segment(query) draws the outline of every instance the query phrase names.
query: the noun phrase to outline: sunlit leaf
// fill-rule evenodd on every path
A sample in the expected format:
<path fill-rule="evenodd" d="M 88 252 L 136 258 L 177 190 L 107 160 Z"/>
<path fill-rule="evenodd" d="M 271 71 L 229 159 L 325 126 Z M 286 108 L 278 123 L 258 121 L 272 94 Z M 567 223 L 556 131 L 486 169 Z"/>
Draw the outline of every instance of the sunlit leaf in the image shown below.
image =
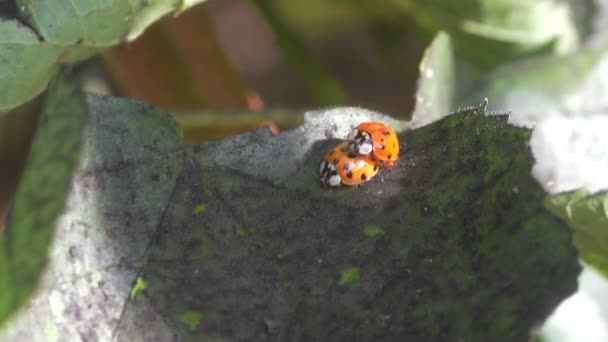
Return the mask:
<path fill-rule="evenodd" d="M 486 341 L 498 336 L 524 341 L 535 323 L 542 321 L 560 299 L 574 292 L 579 268 L 568 227 L 541 206 L 545 193 L 529 173 L 533 161 L 528 148 L 529 130 L 508 125 L 504 116 L 486 117 L 485 106 L 468 109 L 417 129 L 407 130 L 409 124 L 360 108 L 337 108 L 306 113 L 304 125 L 275 136 L 265 129 L 199 145 L 182 144 L 175 123 L 167 115 L 141 104 L 122 99 L 89 97 L 92 124 L 85 133 L 84 165 L 75 173 L 67 208 L 58 223 L 45 283 L 25 311 L 8 324 L 5 340 L 45 340 L 46 330 L 30 324 L 37 317 L 50 317 L 53 335 L 64 341 L 90 334 L 99 339 L 200 340 L 254 340 L 258 338 L 331 340 L 336 338 L 374 340 L 438 340 L 452 337 Z M 372 120 L 392 125 L 408 147 L 395 165 L 361 187 L 329 189 L 319 185 L 318 166 L 325 153 L 357 123 Z M 138 278 L 145 279 L 146 290 L 134 299 L 131 294 Z M 385 233 L 370 238 L 360 231 L 373 224 Z"/>

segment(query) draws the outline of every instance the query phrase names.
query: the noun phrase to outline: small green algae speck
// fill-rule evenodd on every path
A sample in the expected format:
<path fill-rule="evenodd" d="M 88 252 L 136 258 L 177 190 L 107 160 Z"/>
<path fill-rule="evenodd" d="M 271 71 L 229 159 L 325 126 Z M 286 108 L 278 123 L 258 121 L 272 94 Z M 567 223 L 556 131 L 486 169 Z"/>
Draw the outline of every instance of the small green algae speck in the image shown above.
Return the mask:
<path fill-rule="evenodd" d="M 134 298 L 143 292 L 147 287 L 147 282 L 142 277 L 138 277 L 135 284 L 132 289 L 131 294 L 131 298 Z"/>
<path fill-rule="evenodd" d="M 190 310 L 185 312 L 180 316 L 180 321 L 187 326 L 192 331 L 198 328 L 203 318 L 203 315 L 199 312 Z"/>
<path fill-rule="evenodd" d="M 384 230 L 383 229 L 379 227 L 374 225 L 372 225 L 364 227 L 363 233 L 367 236 L 372 238 L 384 234 Z"/>
<path fill-rule="evenodd" d="M 47 339 L 48 342 L 55 342 L 59 341 L 59 331 L 57 326 L 52 322 L 48 322 L 45 327 L 45 331 Z"/>
<path fill-rule="evenodd" d="M 235 230 L 238 237 L 243 237 L 247 235 L 247 231 L 244 227 L 244 226 L 240 224 L 236 224 Z"/>
<path fill-rule="evenodd" d="M 342 271 L 341 274 L 340 279 L 338 283 L 339 285 L 343 285 L 353 283 L 359 281 L 361 274 L 360 269 L 357 267 L 351 267 Z"/>
<path fill-rule="evenodd" d="M 194 208 L 193 213 L 197 215 L 204 213 L 206 210 L 206 204 L 202 203 L 200 203 Z"/>

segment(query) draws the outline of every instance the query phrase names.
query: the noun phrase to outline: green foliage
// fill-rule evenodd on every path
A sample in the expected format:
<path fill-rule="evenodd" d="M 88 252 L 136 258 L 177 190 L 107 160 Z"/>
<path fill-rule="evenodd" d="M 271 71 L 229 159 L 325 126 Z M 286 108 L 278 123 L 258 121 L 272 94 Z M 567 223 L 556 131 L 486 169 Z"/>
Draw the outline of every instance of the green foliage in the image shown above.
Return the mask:
<path fill-rule="evenodd" d="M 125 40 L 132 40 L 142 33 L 144 29 L 157 19 L 170 12 L 182 10 L 202 1 L 198 0 L 183 1 L 179 0 L 162 0 L 158 1 L 132 0 L 128 1 L 116 0 L 102 0 L 98 1 L 86 0 L 60 1 L 32 0 L 17 0 L 18 15 L 26 20 L 28 25 L 24 25 L 18 20 L 5 17 L 0 18 L 0 89 L 4 89 L 0 95 L 0 114 L 29 100 L 44 90 L 52 76 L 57 72 L 59 65 L 67 63 L 73 63 L 90 57 L 102 48 L 113 45 Z"/>
<path fill-rule="evenodd" d="M 32 98 L 45 89 L 48 82 L 57 70 L 55 64 L 62 51 L 62 47 L 40 42 L 34 32 L 16 21 L 0 18 L 0 89 L 4 89 L 0 94 L 0 116 L 2 109 L 10 109 Z"/>
<path fill-rule="evenodd" d="M 596 47 L 587 47 L 565 56 L 557 56 L 547 55 L 530 59 L 523 59 L 503 66 L 484 76 L 474 88 L 462 88 L 458 91 L 459 96 L 458 105 L 464 105 L 472 101 L 476 101 L 481 97 L 487 97 L 491 99 L 493 108 L 508 108 L 518 117 L 528 118 L 541 117 L 547 113 L 558 113 L 584 115 L 604 110 L 608 105 L 606 97 L 598 96 L 597 89 L 607 82 L 606 78 L 608 65 L 604 63 L 608 50 L 608 44 L 603 44 Z"/>
<path fill-rule="evenodd" d="M 545 201 L 545 205 L 553 212 L 569 224 L 574 233 L 574 242 L 578 249 L 582 259 L 586 262 L 594 267 L 608 277 L 608 193 L 601 193 L 594 195 L 590 195 L 584 190 L 577 191 L 548 196 Z"/>
<path fill-rule="evenodd" d="M 8 316 L 26 301 L 37 287 L 39 278 L 47 262 L 48 248 L 53 238 L 57 217 L 63 213 L 73 174 L 79 163 L 83 128 L 87 121 L 87 108 L 84 95 L 64 78 L 59 78 L 52 86 L 40 120 L 37 134 L 32 145 L 25 173 L 22 177 L 4 235 L 0 236 L 0 303 L 0 323 L 4 322 Z"/>
<path fill-rule="evenodd" d="M 100 1 L 82 0 L 70 1 L 18 0 L 15 15 L 25 19 L 26 25 L 21 24 L 16 18 L 4 17 L 0 20 L 0 89 L 10 89 L 0 94 L 0 112 L 14 108 L 43 91 L 60 64 L 71 63 L 87 58 L 102 49 L 138 37 L 144 29 L 167 13 L 184 10 L 203 0 L 165 0 L 150 2 L 142 0 L 127 1 L 105 0 Z M 544 52 L 575 51 L 581 36 L 589 34 L 588 20 L 577 22 L 568 5 L 547 0 L 531 2 L 511 0 L 469 0 L 456 3 L 448 0 L 430 2 L 422 0 L 410 1 L 394 0 L 379 8 L 355 1 L 347 5 L 359 8 L 367 14 L 381 18 L 401 17 L 400 22 L 414 22 L 430 40 L 437 32 L 444 31 L 451 35 L 458 57 L 483 68 L 492 68 L 519 58 Z M 344 9 L 335 4 L 312 3 L 302 6 L 295 2 L 279 6 L 271 2 L 256 1 L 255 3 L 272 28 L 289 61 L 298 69 L 320 104 L 340 104 L 348 98 L 343 88 L 309 51 L 296 29 L 292 28 L 285 18 L 296 19 L 303 13 L 319 17 L 318 13 L 343 13 Z M 584 0 L 578 9 L 587 18 L 593 15 L 595 6 L 591 0 Z M 331 15 L 326 21 L 337 21 Z M 404 30 L 407 25 L 395 28 Z"/>
<path fill-rule="evenodd" d="M 492 68 L 503 63 L 525 56 L 554 50 L 571 51 L 575 48 L 578 41 L 576 24 L 570 15 L 570 9 L 566 3 L 560 4 L 547 0 L 525 2 L 514 0 L 469 0 L 456 2 L 448 0 L 432 1 L 419 0 L 411 1 L 397 1 L 393 3 L 405 11 L 423 28 L 433 36 L 437 32 L 442 30 L 450 33 L 454 40 L 457 52 L 467 60 L 481 67 Z M 592 6 L 591 1 L 584 1 L 583 8 L 588 9 Z"/>
<path fill-rule="evenodd" d="M 51 86 L 26 168 L 18 190 L 6 230 L 0 239 L 0 321 L 4 322 L 9 315 L 25 304 L 39 284 L 40 276 L 47 270 L 39 293 L 48 290 L 49 283 L 76 289 L 80 287 L 78 280 L 86 280 L 95 291 L 108 289 L 102 284 L 121 278 L 121 296 L 119 300 L 112 291 L 101 296 L 74 294 L 69 299 L 63 296 L 63 290 L 55 292 L 54 301 L 43 300 L 32 306 L 42 317 L 49 317 L 58 310 L 69 315 L 75 311 L 99 307 L 101 301 L 107 306 L 95 314 L 97 326 L 103 325 L 105 315 L 121 307 L 108 304 L 129 298 L 137 274 L 131 271 L 143 262 L 145 250 L 162 215 L 184 158 L 180 128 L 167 114 L 139 102 L 127 102 L 105 97 L 86 97 L 69 82 L 61 78 Z M 28 340 L 42 340 L 46 338 L 46 331 L 28 330 Z M 20 320 L 10 322 L 9 332 L 17 330 Z M 62 305 L 73 299 L 73 305 L 63 311 Z M 62 333 L 65 327 L 60 321 L 53 321 Z M 115 259 L 117 249 L 128 254 Z M 69 211 L 65 206 L 70 193 Z M 84 307 L 73 309 L 76 302 Z M 110 338 L 102 333 L 101 340 Z M 118 237 L 129 237 L 124 241 Z"/>

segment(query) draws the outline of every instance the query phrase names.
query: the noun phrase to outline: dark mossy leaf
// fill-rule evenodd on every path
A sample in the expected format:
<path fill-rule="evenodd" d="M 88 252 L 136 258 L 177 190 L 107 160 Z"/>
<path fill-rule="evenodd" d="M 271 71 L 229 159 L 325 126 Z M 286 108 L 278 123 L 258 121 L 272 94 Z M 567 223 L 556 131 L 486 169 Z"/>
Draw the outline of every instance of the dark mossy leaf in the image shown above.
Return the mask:
<path fill-rule="evenodd" d="M 168 116 L 144 105 L 120 99 L 89 97 L 91 115 L 85 135 L 84 163 L 74 176 L 68 209 L 58 224 L 46 282 L 28 310 L 9 325 L 6 341 L 41 340 L 51 330 L 61 341 L 73 338 L 175 340 L 416 340 L 433 341 L 459 339 L 470 341 L 525 340 L 534 324 L 541 322 L 561 300 L 574 291 L 579 268 L 567 226 L 542 207 L 544 192 L 530 176 L 532 160 L 527 144 L 530 131 L 506 124 L 506 116 L 487 116 L 485 106 L 467 109 L 418 129 L 406 130 L 408 124 L 359 108 L 338 108 L 305 114 L 305 125 L 277 136 L 264 129 L 201 145 L 182 145 L 177 128 Z M 323 189 L 318 182 L 318 164 L 325 153 L 357 123 L 369 120 L 388 122 L 398 130 L 405 148 L 398 163 L 361 187 Z M 382 227 L 383 234 L 370 238 L 360 231 L 369 226 Z M 131 296 L 138 279 L 145 279 L 147 289 Z M 31 327 L 37 317 L 53 317 L 43 326 Z M 342 276 L 355 266 L 357 277 Z M 195 321 L 183 317 L 187 312 L 196 312 Z M 246 227 L 246 234 L 235 233 L 235 227 Z"/>
<path fill-rule="evenodd" d="M 604 192 L 593 195 L 589 195 L 585 190 L 576 191 L 549 196 L 545 202 L 546 206 L 553 212 L 569 224 L 573 230 L 574 234 L 574 242 L 577 247 L 582 258 L 585 262 L 591 265 L 608 277 L 608 194 Z"/>

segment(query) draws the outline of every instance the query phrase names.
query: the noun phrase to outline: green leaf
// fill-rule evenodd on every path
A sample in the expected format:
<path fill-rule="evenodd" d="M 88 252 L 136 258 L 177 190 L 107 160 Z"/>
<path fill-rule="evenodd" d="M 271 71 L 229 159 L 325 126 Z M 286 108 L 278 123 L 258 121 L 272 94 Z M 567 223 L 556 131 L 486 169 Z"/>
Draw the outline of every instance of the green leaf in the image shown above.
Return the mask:
<path fill-rule="evenodd" d="M 4 17 L 0 18 L 0 87 L 3 91 L 0 95 L 0 115 L 40 94 L 45 88 L 60 64 L 76 62 L 88 58 L 102 48 L 117 44 L 126 40 L 132 40 L 142 33 L 145 28 L 166 14 L 175 11 L 181 11 L 204 0 L 191 0 L 187 1 L 173 0 L 148 1 L 142 0 L 59 0 L 55 1 L 37 0 L 17 0 L 17 7 L 20 17 L 26 21 L 27 26 L 17 19 Z"/>
<path fill-rule="evenodd" d="M 103 312 L 119 315 L 120 305 L 128 300 L 149 244 L 181 169 L 184 156 L 180 129 L 170 116 L 147 105 L 110 98 L 92 97 L 85 98 L 69 84 L 59 80 L 50 90 L 48 101 L 33 144 L 29 163 L 23 176 L 4 236 L 0 238 L 0 315 L 2 321 L 19 306 L 24 304 L 36 286 L 45 266 L 47 270 L 39 290 L 43 293 L 53 286 L 78 288 L 86 283 L 87 291 L 71 294 L 59 288 L 53 295 L 45 294 L 52 299 L 36 302 L 35 311 L 44 317 L 53 317 L 53 312 L 63 312 L 68 315 L 74 315 L 74 308 L 87 312 L 105 302 Z M 45 330 L 28 332 L 29 340 L 46 340 Z M 105 330 L 98 335 L 100 339 L 107 340 L 111 338 L 111 330 Z M 97 324 L 103 325 L 102 313 L 96 311 L 92 316 L 100 318 Z M 48 248 L 52 238 L 55 250 L 49 253 Z M 65 331 L 65 325 L 57 321 L 58 330 Z M 16 319 L 9 331 L 15 331 L 13 325 L 23 321 Z M 118 316 L 106 317 L 115 321 Z"/>
<path fill-rule="evenodd" d="M 32 145 L 30 155 L 15 198 L 14 206 L 8 221 L 5 234 L 0 237 L 0 310 L 0 323 L 4 322 L 11 313 L 24 304 L 36 288 L 42 271 L 47 263 L 48 248 L 54 236 L 55 222 L 64 209 L 73 173 L 78 165 L 81 147 L 82 131 L 87 119 L 87 109 L 84 96 L 68 81 L 60 77 L 51 87 L 39 124 L 37 133 Z"/>
<path fill-rule="evenodd" d="M 500 110 L 510 109 L 519 122 L 533 121 L 551 114 L 557 114 L 570 115 L 574 114 L 585 115 L 604 110 L 608 105 L 606 97 L 601 95 L 603 89 L 608 82 L 608 65 L 605 61 L 608 49 L 608 43 L 595 48 L 585 48 L 571 55 L 559 57 L 549 55 L 518 61 L 500 68 L 486 76 L 476 89 L 462 96 L 462 101 L 458 104 L 463 105 L 484 97 L 491 99 L 493 108 Z"/>
<path fill-rule="evenodd" d="M 14 107 L 34 97 L 44 90 L 48 82 L 57 69 L 55 64 L 61 52 L 61 47 L 39 42 L 34 32 L 15 21 L 0 18 L 0 90 L 0 116 L 3 110 Z"/>
<path fill-rule="evenodd" d="M 435 38 L 430 46 L 426 49 L 419 67 L 419 72 L 418 85 L 416 95 L 416 103 L 412 120 L 414 126 L 419 127 L 437 120 L 446 115 L 453 110 L 452 105 L 452 100 L 454 93 L 454 58 L 450 38 L 448 34 L 440 32 Z"/>
<path fill-rule="evenodd" d="M 591 265 L 608 277 L 608 194 L 604 193 L 593 195 L 588 194 L 585 190 L 577 191 L 548 196 L 545 201 L 546 207 L 570 225 L 574 233 L 574 242 L 579 251 L 581 258 L 587 263 Z"/>
<path fill-rule="evenodd" d="M 578 43 L 577 30 L 569 5 L 548 0 L 531 1 L 507 0 L 471 0 L 455 2 L 448 0 L 430 1 L 417 0 L 413 1 L 394 1 L 395 5 L 403 9 L 422 27 L 433 34 L 438 31 L 448 31 L 453 39 L 458 54 L 474 64 L 483 68 L 491 68 L 523 56 L 551 50 L 572 51 Z M 591 7 L 591 2 L 587 1 L 581 6 L 585 11 Z"/>
<path fill-rule="evenodd" d="M 93 1 L 85 0 L 62 1 L 26 0 L 17 0 L 17 4 L 22 14 L 24 14 L 30 23 L 42 37 L 51 42 L 61 44 L 73 44 L 84 43 L 94 45 L 101 45 L 116 41 L 127 33 L 136 12 L 143 5 L 143 1 L 128 1 L 106 0 Z M 111 26 L 107 20 L 111 20 Z"/>

